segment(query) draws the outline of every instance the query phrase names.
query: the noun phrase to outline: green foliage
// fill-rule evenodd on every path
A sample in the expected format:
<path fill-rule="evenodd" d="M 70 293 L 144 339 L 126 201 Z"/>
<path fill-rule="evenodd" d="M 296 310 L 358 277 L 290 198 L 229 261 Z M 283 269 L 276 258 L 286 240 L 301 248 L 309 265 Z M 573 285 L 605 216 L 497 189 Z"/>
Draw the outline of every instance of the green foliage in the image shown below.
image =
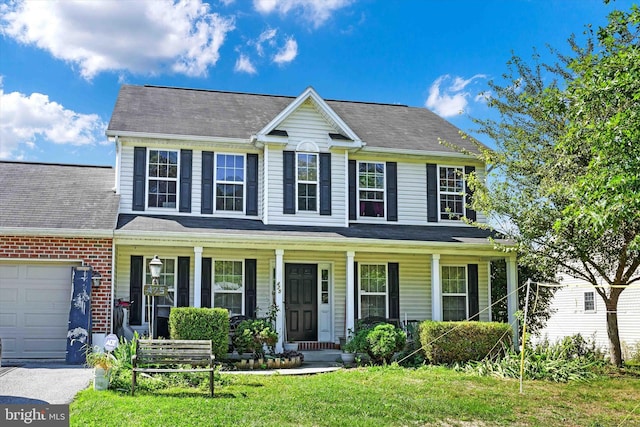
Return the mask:
<path fill-rule="evenodd" d="M 198 340 L 212 340 L 213 344 L 213 350 L 216 358 L 221 358 L 227 353 L 228 347 L 229 323 L 228 310 L 219 308 L 207 308 L 180 307 L 171 309 L 169 320 L 169 326 L 171 339 Z"/>
<path fill-rule="evenodd" d="M 488 357 L 500 357 L 506 349 L 511 347 L 511 339 L 512 333 L 511 328 L 508 324 L 492 322 L 447 322 L 423 321 L 420 327 L 420 340 L 427 362 L 434 364 L 449 364 L 483 360 Z"/>
<path fill-rule="evenodd" d="M 368 346 L 367 351 L 372 361 L 377 364 L 389 364 L 394 353 L 401 351 L 404 347 L 406 342 L 406 335 L 404 331 L 390 324 L 378 324 L 367 334 L 366 339 Z"/>
<path fill-rule="evenodd" d="M 525 356 L 523 378 L 533 380 L 546 380 L 555 382 L 584 381 L 596 378 L 607 364 L 603 355 L 595 346 L 593 342 L 586 341 L 580 334 L 565 338 L 556 344 L 542 343 L 530 349 L 525 349 Z M 455 367 L 459 370 L 484 376 L 491 376 L 505 378 L 520 378 L 522 356 L 511 350 L 507 355 L 499 360 L 488 358 L 478 362 L 470 362 L 464 365 Z"/>
<path fill-rule="evenodd" d="M 249 319 L 241 322 L 236 329 L 233 343 L 239 353 L 248 352 L 252 352 L 257 357 L 264 356 L 264 346 L 266 345 L 272 354 L 274 351 L 274 347 L 278 340 L 278 335 L 275 331 L 270 321 L 266 319 Z"/>
<path fill-rule="evenodd" d="M 106 370 L 113 368 L 117 363 L 116 358 L 110 353 L 102 351 L 96 348 L 88 350 L 85 354 L 86 360 L 86 365 L 90 367 L 100 368 Z"/>

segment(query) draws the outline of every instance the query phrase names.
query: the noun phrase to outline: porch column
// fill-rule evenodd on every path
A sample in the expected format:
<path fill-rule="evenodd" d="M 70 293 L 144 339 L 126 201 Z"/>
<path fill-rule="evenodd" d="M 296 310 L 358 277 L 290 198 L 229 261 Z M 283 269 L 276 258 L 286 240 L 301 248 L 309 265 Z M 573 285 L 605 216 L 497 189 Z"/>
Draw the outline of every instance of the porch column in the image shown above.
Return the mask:
<path fill-rule="evenodd" d="M 275 304 L 279 309 L 276 315 L 276 331 L 278 334 L 278 341 L 276 344 L 275 351 L 280 354 L 283 350 L 283 345 L 285 332 L 284 325 L 285 308 L 284 299 L 284 264 L 283 260 L 284 250 L 280 249 L 276 249 L 275 252 L 276 257 L 275 268 Z"/>
<path fill-rule="evenodd" d="M 440 263 L 440 254 L 432 254 L 431 265 L 431 276 L 432 298 L 432 320 L 437 321 L 442 321 L 442 291 L 441 286 Z"/>
<path fill-rule="evenodd" d="M 354 265 L 355 251 L 348 251 L 346 254 L 346 297 L 345 320 L 345 337 L 348 337 L 349 330 L 354 330 L 355 326 L 355 294 L 354 290 L 355 286 L 354 279 Z"/>
<path fill-rule="evenodd" d="M 194 301 L 193 303 L 194 307 L 199 308 L 201 307 L 201 281 L 202 263 L 202 259 L 203 247 L 194 247 L 195 260 L 194 261 Z"/>
<path fill-rule="evenodd" d="M 519 349 L 519 326 L 515 316 L 515 314 L 518 309 L 518 296 L 517 291 L 518 287 L 517 266 L 517 260 L 515 256 L 506 259 L 507 293 L 507 303 L 508 321 L 513 329 L 513 340 L 515 348 Z"/>

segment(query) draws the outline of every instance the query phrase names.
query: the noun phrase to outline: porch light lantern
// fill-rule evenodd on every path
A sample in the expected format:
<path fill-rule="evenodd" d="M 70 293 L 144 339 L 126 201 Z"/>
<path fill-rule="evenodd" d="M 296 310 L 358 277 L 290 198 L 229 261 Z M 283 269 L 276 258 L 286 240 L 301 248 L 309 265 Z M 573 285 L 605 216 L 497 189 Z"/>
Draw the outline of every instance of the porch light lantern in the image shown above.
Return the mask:
<path fill-rule="evenodd" d="M 152 279 L 152 288 L 158 285 L 158 281 L 163 265 L 156 254 L 149 264 L 149 269 Z M 153 319 L 155 308 L 155 295 L 152 291 L 151 296 L 147 294 L 147 303 L 149 319 L 149 337 L 153 339 L 153 333 L 154 329 L 153 324 Z"/>
<path fill-rule="evenodd" d="M 152 279 L 152 283 L 153 285 L 157 285 L 163 265 L 157 255 L 156 254 L 152 260 L 151 260 L 149 264 L 149 268 Z"/>
<path fill-rule="evenodd" d="M 96 288 L 100 286 L 102 278 L 102 276 L 98 271 L 94 270 L 92 272 L 92 277 L 91 279 L 92 283 L 92 287 Z"/>

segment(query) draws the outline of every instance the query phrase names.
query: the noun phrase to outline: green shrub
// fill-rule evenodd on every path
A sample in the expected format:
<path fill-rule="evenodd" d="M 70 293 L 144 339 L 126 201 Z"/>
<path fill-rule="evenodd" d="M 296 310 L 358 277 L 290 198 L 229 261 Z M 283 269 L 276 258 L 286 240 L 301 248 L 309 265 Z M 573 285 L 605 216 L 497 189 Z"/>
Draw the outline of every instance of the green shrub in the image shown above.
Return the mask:
<path fill-rule="evenodd" d="M 404 348 L 406 341 L 406 335 L 404 331 L 390 324 L 379 324 L 367 333 L 366 339 L 368 346 L 367 351 L 372 361 L 377 364 L 386 364 L 390 363 L 391 359 L 395 352 L 399 352 Z"/>
<path fill-rule="evenodd" d="M 492 322 L 447 322 L 425 321 L 420 324 L 420 340 L 426 360 L 432 364 L 447 364 L 462 363 L 470 361 L 478 361 L 488 357 L 494 358 L 504 354 L 505 350 L 511 347 L 511 327 L 507 324 Z"/>
<path fill-rule="evenodd" d="M 216 358 L 222 358 L 227 352 L 228 348 L 229 326 L 229 318 L 227 309 L 215 308 L 178 307 L 171 310 L 169 319 L 170 339 L 197 340 L 211 340 L 213 343 L 213 350 Z"/>
<path fill-rule="evenodd" d="M 239 353 L 248 352 L 252 352 L 256 356 L 264 356 L 264 346 L 266 345 L 272 354 L 274 351 L 274 347 L 278 340 L 278 335 L 269 321 L 264 319 L 249 319 L 243 321 L 237 326 L 233 340 L 233 344 Z"/>

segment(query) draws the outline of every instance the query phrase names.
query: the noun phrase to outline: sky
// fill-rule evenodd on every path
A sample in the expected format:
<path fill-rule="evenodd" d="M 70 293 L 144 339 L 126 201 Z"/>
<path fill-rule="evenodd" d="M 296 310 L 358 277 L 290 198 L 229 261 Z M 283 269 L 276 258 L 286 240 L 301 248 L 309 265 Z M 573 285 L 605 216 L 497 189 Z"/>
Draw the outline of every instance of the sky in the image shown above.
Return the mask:
<path fill-rule="evenodd" d="M 466 132 L 473 128 L 470 118 L 488 118 L 496 114 L 487 107 L 488 81 L 500 82 L 512 53 L 529 59 L 536 48 L 545 60 L 548 45 L 567 52 L 567 40 L 572 33 L 580 38 L 587 23 L 597 27 L 606 23 L 606 15 L 615 9 L 629 10 L 633 0 L 614 0 L 607 4 L 599 0 L 185 0 L 0 0 L 0 160 L 74 164 L 115 165 L 115 146 L 104 136 L 121 84 L 170 86 L 228 91 L 297 96 L 311 85 L 322 98 L 397 104 L 428 108 Z"/>

